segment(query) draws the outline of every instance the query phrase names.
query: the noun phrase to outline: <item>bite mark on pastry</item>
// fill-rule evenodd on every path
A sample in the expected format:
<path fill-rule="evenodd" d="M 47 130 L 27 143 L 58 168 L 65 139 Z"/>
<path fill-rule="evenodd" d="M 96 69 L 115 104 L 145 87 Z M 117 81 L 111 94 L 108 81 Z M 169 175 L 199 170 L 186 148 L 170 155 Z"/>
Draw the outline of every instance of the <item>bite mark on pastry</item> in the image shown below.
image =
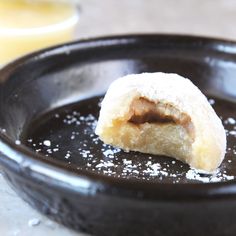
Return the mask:
<path fill-rule="evenodd" d="M 144 74 L 129 75 L 118 79 L 111 84 L 103 100 L 100 112 L 98 123 L 95 131 L 102 141 L 106 143 L 123 149 L 158 155 L 171 156 L 188 164 L 193 168 L 211 172 L 215 170 L 221 163 L 224 157 L 226 149 L 226 136 L 224 128 L 221 121 L 209 103 L 207 99 L 202 93 L 191 81 L 176 74 L 154 73 L 142 73 Z"/>
<path fill-rule="evenodd" d="M 185 128 L 193 140 L 194 138 L 194 131 L 193 126 L 191 122 L 191 118 L 185 113 L 181 112 L 172 105 L 168 103 L 164 104 L 160 102 L 156 102 L 156 103 L 147 99 L 143 97 L 139 97 L 141 98 L 136 99 L 131 103 L 130 108 L 130 117 L 128 121 L 138 125 L 141 124 L 148 122 L 146 123 L 154 123 L 165 124 L 169 123 L 181 125 Z"/>

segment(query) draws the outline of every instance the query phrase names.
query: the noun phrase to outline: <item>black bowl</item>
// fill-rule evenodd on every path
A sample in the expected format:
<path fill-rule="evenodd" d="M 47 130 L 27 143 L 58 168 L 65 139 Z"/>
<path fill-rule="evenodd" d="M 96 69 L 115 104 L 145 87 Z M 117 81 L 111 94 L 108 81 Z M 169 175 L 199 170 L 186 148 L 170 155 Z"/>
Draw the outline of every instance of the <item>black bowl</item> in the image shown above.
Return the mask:
<path fill-rule="evenodd" d="M 236 43 L 222 40 L 186 36 L 166 35 L 134 35 L 127 36 L 111 37 L 80 41 L 40 51 L 20 59 L 6 66 L 0 73 L 0 149 L 1 153 L 0 160 L 6 178 L 21 197 L 32 206 L 53 219 L 71 228 L 97 235 L 236 235 L 236 219 L 236 168 L 234 140 L 234 119 L 226 119 L 236 116 Z M 158 71 L 177 73 L 190 79 L 210 98 L 215 99 L 214 107 L 225 123 L 228 133 L 228 148 L 226 157 L 218 172 L 214 177 L 195 175 L 188 166 L 172 159 L 160 156 L 147 155 L 133 152 L 127 153 L 102 144 L 94 134 L 94 129 L 99 110 L 100 100 L 111 82 L 115 79 L 126 74 Z"/>

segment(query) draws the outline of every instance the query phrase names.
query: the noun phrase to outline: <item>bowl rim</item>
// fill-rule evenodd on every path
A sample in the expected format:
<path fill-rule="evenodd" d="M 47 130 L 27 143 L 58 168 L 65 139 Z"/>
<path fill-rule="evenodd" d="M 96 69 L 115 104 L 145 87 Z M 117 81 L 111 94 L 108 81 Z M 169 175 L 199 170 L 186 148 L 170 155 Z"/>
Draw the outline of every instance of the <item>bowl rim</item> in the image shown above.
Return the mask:
<path fill-rule="evenodd" d="M 18 145 L 14 141 L 9 139 L 3 132 L 0 132 L 0 158 L 0 162 L 7 171 L 18 173 L 20 172 L 21 176 L 29 178 L 37 182 L 44 182 L 50 180 L 50 184 L 55 188 L 63 190 L 67 189 L 73 192 L 88 195 L 93 195 L 96 193 L 111 195 L 118 197 L 125 197 L 139 199 L 169 201 L 182 201 L 219 199 L 236 198 L 236 180 L 231 180 L 226 182 L 204 183 L 168 183 L 163 184 L 148 180 L 117 178 L 85 170 L 77 170 L 76 172 L 64 166 L 60 161 L 46 159 L 43 155 L 34 152 L 22 145 Z M 229 40 L 214 38 L 197 36 L 173 34 L 132 34 L 128 35 L 109 36 L 79 40 L 70 43 L 62 44 L 37 51 L 24 56 L 8 64 L 0 70 L 0 84 L 17 71 L 19 67 L 23 66 L 31 61 L 37 61 L 43 58 L 64 54 L 68 51 L 79 50 L 85 50 L 102 47 L 110 47 L 123 44 L 128 45 L 137 44 L 143 40 L 156 40 L 161 38 L 167 41 L 171 45 L 175 45 L 179 42 L 188 43 L 194 47 L 199 47 L 231 55 L 236 63 L 236 42 Z"/>

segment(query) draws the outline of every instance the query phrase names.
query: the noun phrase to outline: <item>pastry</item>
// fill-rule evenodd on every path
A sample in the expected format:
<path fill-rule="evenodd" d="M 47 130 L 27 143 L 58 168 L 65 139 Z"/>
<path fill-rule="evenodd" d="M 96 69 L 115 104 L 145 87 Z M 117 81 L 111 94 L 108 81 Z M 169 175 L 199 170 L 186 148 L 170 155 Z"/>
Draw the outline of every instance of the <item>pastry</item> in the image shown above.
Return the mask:
<path fill-rule="evenodd" d="M 226 136 L 224 128 L 221 121 L 209 103 L 207 99 L 202 93 L 191 81 L 176 74 L 167 74 L 166 73 L 147 73 L 128 75 L 114 81 L 110 86 L 103 100 L 96 129 L 96 133 L 104 143 L 109 144 L 123 149 L 127 151 L 136 151 L 140 152 L 167 156 L 175 158 L 188 164 L 193 168 L 209 172 L 214 171 L 221 163 L 224 157 L 226 148 Z"/>

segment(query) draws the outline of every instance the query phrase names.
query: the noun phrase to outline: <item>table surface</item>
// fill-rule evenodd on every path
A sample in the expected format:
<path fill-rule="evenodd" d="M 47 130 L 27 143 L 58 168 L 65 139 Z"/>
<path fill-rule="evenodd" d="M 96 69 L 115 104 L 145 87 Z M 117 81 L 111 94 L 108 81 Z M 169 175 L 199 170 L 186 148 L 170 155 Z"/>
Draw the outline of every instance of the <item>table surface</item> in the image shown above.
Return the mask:
<path fill-rule="evenodd" d="M 98 0 L 80 0 L 80 21 L 78 25 L 76 34 L 77 38 L 84 38 L 107 35 L 135 33 L 169 33 L 186 34 L 207 36 L 231 39 L 236 40 L 236 31 L 234 25 L 236 18 L 236 0 L 139 0 Z M 58 236 L 84 236 L 84 234 L 80 234 L 70 230 L 48 219 L 30 207 L 27 203 L 23 202 L 7 184 L 0 173 L 0 235 L 7 236 L 39 236 L 43 235 Z"/>

